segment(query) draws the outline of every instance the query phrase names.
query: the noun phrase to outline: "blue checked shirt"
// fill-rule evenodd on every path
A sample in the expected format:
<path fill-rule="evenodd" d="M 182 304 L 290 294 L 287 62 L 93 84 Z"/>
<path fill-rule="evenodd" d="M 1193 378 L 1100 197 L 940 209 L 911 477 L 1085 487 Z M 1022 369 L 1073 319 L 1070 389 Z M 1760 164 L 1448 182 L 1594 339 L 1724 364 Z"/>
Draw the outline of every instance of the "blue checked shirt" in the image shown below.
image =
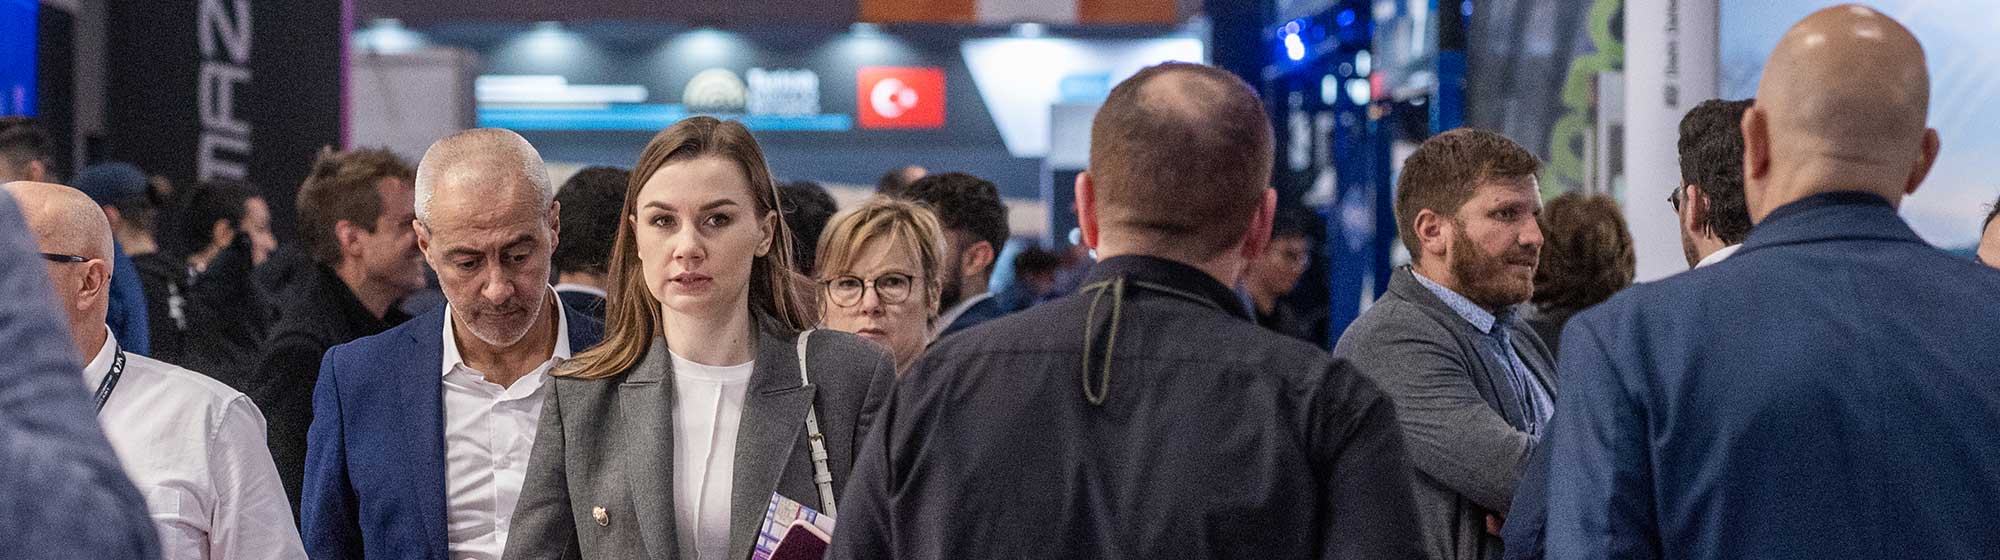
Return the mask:
<path fill-rule="evenodd" d="M 1510 333 L 1506 326 L 1513 318 L 1514 308 L 1508 307 L 1497 316 L 1463 296 L 1413 271 L 1413 276 L 1461 317 L 1480 331 L 1488 335 L 1479 345 L 1486 358 L 1494 364 L 1505 365 L 1495 370 L 1506 371 L 1506 385 L 1511 391 L 1516 410 L 1527 411 L 1520 427 L 1532 437 L 1538 438 L 1553 409 L 1550 397 L 1546 389 L 1527 367 L 1513 347 Z"/>

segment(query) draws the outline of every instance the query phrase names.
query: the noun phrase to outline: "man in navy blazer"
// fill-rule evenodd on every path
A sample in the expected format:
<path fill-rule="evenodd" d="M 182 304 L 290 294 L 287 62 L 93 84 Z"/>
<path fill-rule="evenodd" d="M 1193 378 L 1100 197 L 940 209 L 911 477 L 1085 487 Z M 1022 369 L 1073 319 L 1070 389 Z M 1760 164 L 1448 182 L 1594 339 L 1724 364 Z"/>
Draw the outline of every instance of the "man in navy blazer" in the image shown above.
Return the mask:
<path fill-rule="evenodd" d="M 1767 63 L 1755 104 L 1744 116 L 1746 196 L 1755 227 L 1739 252 L 1726 261 L 1627 291 L 1569 323 L 1560 349 L 1563 393 L 1547 437 L 1547 558 L 1976 558 L 2000 549 L 2000 335 L 2000 273 L 1926 245 L 1895 212 L 1903 196 L 1915 192 L 1939 151 L 1938 135 L 1925 127 L 1929 91 L 1924 54 L 1909 30 L 1872 9 L 1849 4 L 1816 12 L 1787 32 Z"/>
<path fill-rule="evenodd" d="M 312 558 L 395 558 L 400 559 L 497 558 L 504 548 L 538 423 L 547 373 L 565 359 L 596 344 L 602 335 L 599 322 L 564 306 L 546 282 L 559 228 L 558 206 L 539 155 L 519 136 L 505 130 L 483 129 L 459 133 L 433 144 L 418 167 L 415 183 L 418 243 L 447 296 L 448 304 L 387 331 L 329 349 L 314 393 L 301 511 L 305 547 Z"/>

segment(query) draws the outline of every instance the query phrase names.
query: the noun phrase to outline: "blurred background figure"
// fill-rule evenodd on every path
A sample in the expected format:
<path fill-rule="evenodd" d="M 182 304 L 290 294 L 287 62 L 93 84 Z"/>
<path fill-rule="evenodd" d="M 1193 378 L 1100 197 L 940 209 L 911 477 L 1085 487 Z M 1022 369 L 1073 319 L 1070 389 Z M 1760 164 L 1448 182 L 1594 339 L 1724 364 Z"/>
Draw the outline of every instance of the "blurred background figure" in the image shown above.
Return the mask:
<path fill-rule="evenodd" d="M 1678 146 L 1682 185 L 1668 199 L 1678 218 L 1683 251 L 1691 268 L 1697 268 L 1713 264 L 1729 257 L 1740 247 L 1752 228 L 1744 191 L 1742 122 L 1744 113 L 1755 99 L 1733 100 L 1708 100 L 1690 110 L 1681 120 Z"/>
<path fill-rule="evenodd" d="M 1530 301 L 1533 305 L 1525 318 L 1549 348 L 1552 355 L 1557 355 L 1563 326 L 1573 314 L 1602 302 L 1633 283 L 1636 264 L 1633 241 L 1616 202 L 1608 196 L 1570 193 L 1549 200 L 1539 217 L 1544 243 L 1534 283 L 1535 291 Z"/>
<path fill-rule="evenodd" d="M 565 306 L 595 319 L 602 321 L 608 280 L 606 272 L 630 174 L 628 170 L 606 166 L 595 166 L 581 170 L 567 180 L 558 190 L 555 200 L 559 204 L 560 222 L 566 225 L 552 257 L 552 265 L 557 277 L 554 289 Z"/>
<path fill-rule="evenodd" d="M 238 181 L 221 180 L 201 183 L 182 191 L 176 203 L 172 249 L 150 255 L 142 271 L 150 292 L 167 294 L 165 305 L 153 306 L 166 314 L 148 319 L 163 328 L 155 332 L 155 358 L 205 373 L 242 390 L 249 388 L 245 381 L 254 368 L 269 325 L 269 297 L 252 278 L 253 269 L 268 259 L 276 247 L 269 208 L 254 186 Z"/>
<path fill-rule="evenodd" d="M 794 253 L 793 266 L 801 274 L 811 278 L 815 273 L 818 242 L 828 222 L 838 210 L 836 203 L 823 186 L 816 182 L 801 180 L 779 184 L 781 210 L 788 229 L 792 236 L 791 243 Z"/>
<path fill-rule="evenodd" d="M 1302 211 L 1289 210 L 1276 213 L 1272 225 L 1271 240 L 1260 256 L 1250 260 L 1243 273 L 1242 287 L 1258 323 L 1271 330 L 1318 345 L 1326 342 L 1315 337 L 1312 321 L 1303 317 L 1279 299 L 1293 291 L 1310 262 L 1310 241 L 1306 229 L 1312 221 Z"/>
<path fill-rule="evenodd" d="M 52 179 L 54 175 L 49 154 L 50 141 L 46 133 L 29 118 L 0 118 L 0 183 L 15 181 L 46 181 Z"/>
<path fill-rule="evenodd" d="M 131 352 L 159 358 L 151 317 L 154 308 L 164 302 L 156 303 L 143 276 L 145 266 L 138 257 L 159 253 L 160 249 L 154 235 L 158 214 L 155 206 L 165 200 L 151 196 L 150 184 L 143 172 L 129 164 L 112 162 L 89 166 L 72 183 L 99 204 L 116 234 L 114 239 L 115 259 L 112 300 L 108 321 L 113 331 Z"/>
<path fill-rule="evenodd" d="M 1056 275 L 1064 266 L 1064 255 L 1038 247 L 1028 247 L 1016 255 L 1013 261 L 1015 280 L 995 298 L 1006 314 L 1026 309 L 1047 298 L 1055 289 Z"/>
<path fill-rule="evenodd" d="M 324 354 L 332 347 L 387 330 L 410 319 L 397 304 L 425 284 L 424 268 L 412 225 L 414 218 L 413 167 L 393 153 L 378 148 L 337 152 L 329 149 L 320 152 L 298 190 L 299 253 L 309 259 L 280 293 L 273 323 L 248 390 L 269 421 L 269 445 L 295 512 L 300 502 L 312 401 Z"/>
<path fill-rule="evenodd" d="M 969 174 L 956 172 L 927 176 L 910 185 L 900 197 L 928 206 L 944 230 L 944 258 L 941 264 L 940 314 L 931 332 L 931 339 L 941 338 L 1001 316 L 1007 312 L 990 294 L 991 279 L 998 256 L 1010 235 L 1006 208 L 994 183 Z"/>
<path fill-rule="evenodd" d="M 877 180 L 876 194 L 888 196 L 901 196 L 904 190 L 918 180 L 928 175 L 928 170 L 915 164 L 889 170 Z"/>
<path fill-rule="evenodd" d="M 820 307 L 823 326 L 836 330 L 853 333 L 892 350 L 898 375 L 904 374 L 928 346 L 932 324 L 937 321 L 945 266 L 942 247 L 945 234 L 933 213 L 925 205 L 879 196 L 830 223 L 818 249 L 818 262 L 822 265 Z"/>
<path fill-rule="evenodd" d="M 0 299 L 0 341 L 8 350 L 0 353 L 0 443 L 0 465 L 6 465 L 7 475 L 0 478 L 0 535 L 6 535 L 6 556 L 26 558 L 73 558 L 148 560 L 159 558 L 158 534 L 149 517 L 145 499 L 125 475 L 119 459 L 93 416 L 92 403 L 80 387 L 78 350 L 66 327 L 68 315 L 56 307 L 46 261 L 12 196 L 0 190 L 0 292 L 10 296 Z"/>
<path fill-rule="evenodd" d="M 79 173 L 73 181 L 77 189 L 86 193 L 95 192 L 117 193 L 117 198 L 103 206 L 114 232 L 115 238 L 127 256 L 135 259 L 161 251 L 155 234 L 159 229 L 159 210 L 169 198 L 154 188 L 154 182 L 139 167 L 123 162 L 105 162 L 89 166 Z M 152 303 L 149 292 L 148 303 Z"/>

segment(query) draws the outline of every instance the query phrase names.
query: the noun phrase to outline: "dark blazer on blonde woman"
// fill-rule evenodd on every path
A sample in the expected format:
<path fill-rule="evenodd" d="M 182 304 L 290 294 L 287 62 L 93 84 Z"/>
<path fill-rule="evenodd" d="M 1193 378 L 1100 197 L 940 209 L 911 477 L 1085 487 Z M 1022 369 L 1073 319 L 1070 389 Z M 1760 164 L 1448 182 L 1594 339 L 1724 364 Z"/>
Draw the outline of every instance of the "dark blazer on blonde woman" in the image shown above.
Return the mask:
<path fill-rule="evenodd" d="M 575 559 L 693 559 L 694 540 L 677 538 L 674 490 L 674 380 L 665 341 L 657 336 L 641 362 L 621 374 L 603 379 L 553 377 L 504 558 L 512 560 Z M 894 381 L 894 363 L 885 350 L 852 334 L 823 330 L 812 333 L 806 361 L 811 384 L 801 387 L 796 337 L 773 330 L 774 320 L 760 319 L 761 330 L 739 432 L 731 504 L 729 559 L 748 559 L 773 491 L 822 511 L 805 425 L 809 405 L 816 405 L 836 492 L 845 485 L 861 438 Z"/>

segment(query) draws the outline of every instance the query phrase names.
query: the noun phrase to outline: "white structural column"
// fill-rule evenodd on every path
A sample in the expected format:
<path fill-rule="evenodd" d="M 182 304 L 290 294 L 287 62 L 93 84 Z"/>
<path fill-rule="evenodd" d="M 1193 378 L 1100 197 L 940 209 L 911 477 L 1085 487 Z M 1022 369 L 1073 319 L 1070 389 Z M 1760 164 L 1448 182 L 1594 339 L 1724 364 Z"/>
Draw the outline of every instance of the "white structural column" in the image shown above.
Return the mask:
<path fill-rule="evenodd" d="M 1680 182 L 1676 147 L 1679 120 L 1691 108 L 1718 95 L 1718 63 L 1719 0 L 1625 0 L 1625 160 L 1626 190 L 1622 195 L 1623 212 L 1634 239 L 1638 281 L 1656 280 L 1688 269 L 1680 244 L 1677 221 L 1666 198 Z"/>

